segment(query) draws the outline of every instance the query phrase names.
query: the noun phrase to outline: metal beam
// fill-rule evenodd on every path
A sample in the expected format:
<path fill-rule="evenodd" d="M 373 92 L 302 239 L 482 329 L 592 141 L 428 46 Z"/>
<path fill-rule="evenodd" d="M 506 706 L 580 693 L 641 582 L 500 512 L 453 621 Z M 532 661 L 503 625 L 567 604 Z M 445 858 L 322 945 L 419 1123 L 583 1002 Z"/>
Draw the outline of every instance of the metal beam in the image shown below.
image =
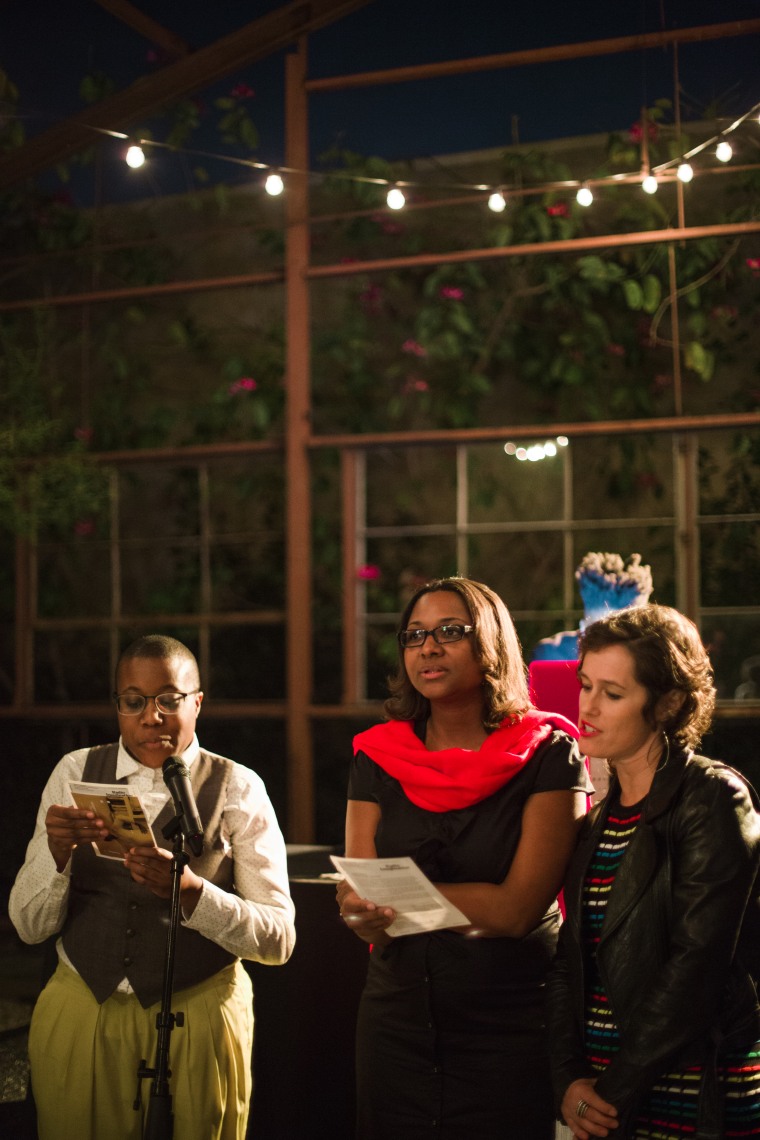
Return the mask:
<path fill-rule="evenodd" d="M 426 64 L 307 80 L 307 91 L 311 93 L 432 79 L 489 70 L 497 70 L 641 50 L 692 42 L 701 42 L 722 38 L 760 34 L 760 18 L 703 26 L 582 42 Z"/>
<path fill-rule="evenodd" d="M 218 41 L 187 56 L 148 76 L 31 139 L 22 146 L 0 157 L 0 190 L 9 188 L 87 148 L 95 137 L 93 130 L 119 130 L 157 111 L 165 105 L 209 86 L 217 80 L 294 43 L 302 35 L 329 24 L 366 4 L 370 0 L 294 0 L 288 4 L 258 19 Z"/>
<path fill-rule="evenodd" d="M 401 269 L 542 254 L 562 254 L 594 249 L 664 243 L 709 238 L 719 238 L 760 233 L 760 221 L 754 221 L 639 231 L 633 233 L 596 235 L 586 237 L 424 254 L 304 267 L 304 276 L 311 280 Z M 41 296 L 10 301 L 0 301 L 0 312 L 17 311 L 39 307 L 60 307 L 123 300 L 160 294 L 187 293 L 281 282 L 283 275 L 281 271 L 262 274 L 244 274 L 228 277 L 196 279 L 147 285 L 90 291 L 84 293 Z"/>
<path fill-rule="evenodd" d="M 142 12 L 128 0 L 93 0 L 101 7 L 142 36 L 148 41 L 156 45 L 173 57 L 180 58 L 189 54 L 192 49 L 185 41 Z"/>

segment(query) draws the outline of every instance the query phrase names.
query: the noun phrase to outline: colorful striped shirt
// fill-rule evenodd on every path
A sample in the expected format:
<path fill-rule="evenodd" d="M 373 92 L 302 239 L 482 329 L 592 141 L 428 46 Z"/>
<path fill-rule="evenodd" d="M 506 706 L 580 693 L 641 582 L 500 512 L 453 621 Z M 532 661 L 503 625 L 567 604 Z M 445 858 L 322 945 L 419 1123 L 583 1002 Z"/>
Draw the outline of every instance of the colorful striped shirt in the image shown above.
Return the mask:
<path fill-rule="evenodd" d="M 619 1030 L 598 970 L 597 950 L 608 903 L 618 868 L 641 817 L 643 802 L 623 807 L 617 798 L 611 802 L 605 826 L 589 866 L 584 885 L 582 920 L 586 983 L 585 1004 L 585 1044 L 587 1057 L 595 1072 L 603 1073 L 619 1050 Z M 646 1101 L 641 1105 L 631 1136 L 639 1140 L 681 1140 L 695 1135 L 701 1067 L 695 1067 L 688 1070 L 666 1074 L 655 1083 Z M 722 1058 L 718 1071 L 724 1097 L 724 1137 L 728 1140 L 760 1136 L 760 1045 L 759 1041 L 751 1050 Z"/>

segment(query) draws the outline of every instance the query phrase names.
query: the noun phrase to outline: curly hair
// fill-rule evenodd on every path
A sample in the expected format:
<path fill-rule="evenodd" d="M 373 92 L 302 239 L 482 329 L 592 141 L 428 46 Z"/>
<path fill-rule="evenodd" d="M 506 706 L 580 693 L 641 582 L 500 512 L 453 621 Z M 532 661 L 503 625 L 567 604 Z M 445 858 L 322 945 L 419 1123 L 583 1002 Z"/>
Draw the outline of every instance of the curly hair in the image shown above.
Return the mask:
<path fill-rule="evenodd" d="M 140 658 L 148 658 L 164 660 L 172 660 L 177 659 L 190 666 L 193 672 L 193 684 L 200 685 L 200 677 L 198 663 L 192 651 L 180 641 L 168 636 L 157 634 L 152 634 L 139 637 L 124 649 L 119 659 L 116 669 L 116 685 L 118 689 L 118 680 L 122 666 L 127 662 Z"/>
<path fill-rule="evenodd" d="M 483 583 L 462 576 L 433 580 L 418 588 L 408 601 L 400 620 L 399 631 L 406 629 L 412 613 L 419 599 L 425 594 L 446 591 L 459 595 L 466 607 L 475 630 L 472 635 L 473 653 L 483 672 L 483 725 L 488 729 L 496 729 L 505 718 L 522 716 L 531 706 L 528 689 L 526 668 L 523 661 L 520 643 L 511 617 L 501 598 Z M 384 706 L 386 717 L 396 720 L 411 720 L 425 718 L 430 712 L 429 701 L 414 688 L 406 670 L 404 649 L 400 645 L 397 672 L 388 681 L 390 695 Z"/>
<path fill-rule="evenodd" d="M 586 653 L 595 652 L 613 645 L 624 645 L 633 659 L 635 679 L 647 690 L 648 698 L 642 713 L 653 728 L 661 728 L 670 740 L 686 748 L 695 748 L 711 724 L 716 694 L 711 663 L 696 626 L 676 609 L 658 604 L 649 604 L 641 607 L 616 612 L 588 626 L 579 638 L 580 668 Z M 674 693 L 680 695 L 677 702 L 667 702 L 662 699 Z"/>

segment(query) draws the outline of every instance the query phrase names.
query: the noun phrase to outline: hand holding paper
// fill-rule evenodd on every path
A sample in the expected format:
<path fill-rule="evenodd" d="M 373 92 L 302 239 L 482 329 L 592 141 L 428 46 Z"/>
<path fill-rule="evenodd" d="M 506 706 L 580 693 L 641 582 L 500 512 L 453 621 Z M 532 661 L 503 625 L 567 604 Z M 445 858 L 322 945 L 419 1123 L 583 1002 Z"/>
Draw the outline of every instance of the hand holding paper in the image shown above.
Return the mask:
<path fill-rule="evenodd" d="M 378 906 L 392 907 L 398 917 L 387 929 L 388 934 L 395 937 L 434 930 L 469 925 L 469 919 L 442 895 L 410 857 L 388 859 L 366 859 L 344 858 L 332 855 L 330 860 L 361 897 L 370 900 Z"/>

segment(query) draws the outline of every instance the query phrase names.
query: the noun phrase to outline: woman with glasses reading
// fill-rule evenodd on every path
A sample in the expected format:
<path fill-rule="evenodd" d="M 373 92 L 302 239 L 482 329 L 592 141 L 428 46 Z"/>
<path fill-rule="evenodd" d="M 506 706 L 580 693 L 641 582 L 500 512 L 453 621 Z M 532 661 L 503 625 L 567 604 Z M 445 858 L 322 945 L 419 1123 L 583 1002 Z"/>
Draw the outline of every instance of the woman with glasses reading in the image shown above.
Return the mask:
<path fill-rule="evenodd" d="M 555 947 L 560 918 L 556 899 L 591 788 L 568 721 L 532 709 L 518 638 L 505 604 L 487 585 L 457 577 L 432 581 L 416 591 L 401 617 L 398 665 L 385 708 L 389 720 L 356 736 L 348 792 L 346 856 L 364 858 L 410 856 L 469 921 L 467 927 L 394 938 L 387 933 L 396 912 L 355 894 L 344 881 L 337 889 L 342 918 L 372 949 L 357 1025 L 357 1137 L 408 1140 L 428 1134 L 455 1140 L 471 1135 L 486 1140 L 509 1136 L 548 1140 L 554 1131 L 549 1074 L 543 1040 L 543 984 Z"/>

